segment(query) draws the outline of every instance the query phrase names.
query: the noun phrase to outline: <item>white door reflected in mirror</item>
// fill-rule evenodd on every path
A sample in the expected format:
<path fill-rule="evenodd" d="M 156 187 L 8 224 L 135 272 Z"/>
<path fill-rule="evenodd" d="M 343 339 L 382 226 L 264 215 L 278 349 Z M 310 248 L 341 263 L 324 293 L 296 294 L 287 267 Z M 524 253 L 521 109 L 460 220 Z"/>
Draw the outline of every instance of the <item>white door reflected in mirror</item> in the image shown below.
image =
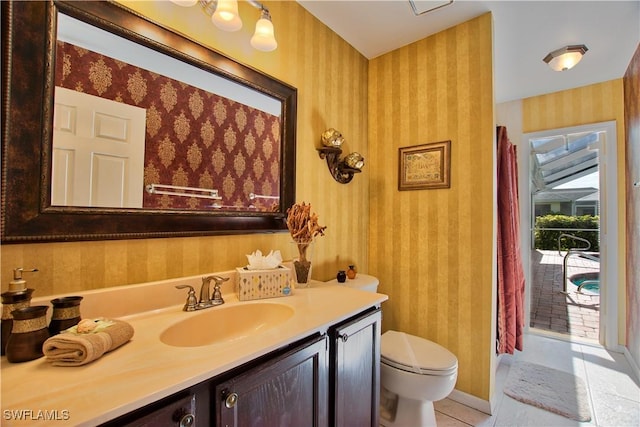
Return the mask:
<path fill-rule="evenodd" d="M 55 95 L 52 179 L 52 206 L 113 207 L 142 208 L 144 184 L 144 162 L 146 115 L 145 109 L 62 88 L 57 86 Z"/>

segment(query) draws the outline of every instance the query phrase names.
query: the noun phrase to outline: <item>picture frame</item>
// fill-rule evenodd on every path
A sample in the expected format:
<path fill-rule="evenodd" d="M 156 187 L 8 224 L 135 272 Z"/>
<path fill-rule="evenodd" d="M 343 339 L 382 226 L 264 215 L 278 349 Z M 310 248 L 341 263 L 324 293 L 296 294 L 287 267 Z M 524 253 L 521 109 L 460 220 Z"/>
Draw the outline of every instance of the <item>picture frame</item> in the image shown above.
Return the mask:
<path fill-rule="evenodd" d="M 443 141 L 399 148 L 399 164 L 398 187 L 398 191 L 450 188 L 451 140 Z"/>

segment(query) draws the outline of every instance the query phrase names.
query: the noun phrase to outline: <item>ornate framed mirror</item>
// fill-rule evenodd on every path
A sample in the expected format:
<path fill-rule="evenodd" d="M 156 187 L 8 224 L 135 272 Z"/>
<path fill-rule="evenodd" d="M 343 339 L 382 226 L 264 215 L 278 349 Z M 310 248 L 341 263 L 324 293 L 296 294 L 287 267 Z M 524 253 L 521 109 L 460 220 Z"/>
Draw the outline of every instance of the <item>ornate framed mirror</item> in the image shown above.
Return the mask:
<path fill-rule="evenodd" d="M 286 209 L 295 202 L 295 163 L 297 90 L 289 85 L 201 45 L 111 2 L 36 1 L 28 2 L 2 2 L 2 243 L 144 238 L 285 231 Z M 117 154 L 103 162 L 95 153 L 103 154 L 104 148 L 93 150 L 87 161 L 92 172 L 87 178 L 79 167 L 67 172 L 79 150 L 60 144 L 57 134 L 77 124 L 90 123 L 90 132 L 121 143 L 120 136 L 131 134 L 134 122 L 118 113 L 96 113 L 87 120 L 58 95 L 62 88 L 91 97 L 107 91 L 120 75 L 128 75 L 128 88 L 115 89 L 109 102 L 136 103 L 145 118 L 141 168 L 125 191 L 122 177 L 130 175 L 132 161 Z M 129 44 L 113 49 L 135 58 L 149 55 L 161 57 L 159 66 L 133 63 L 126 58 L 115 58 L 76 39 L 73 33 L 76 23 L 83 34 L 96 31 L 103 44 L 133 43 L 144 50 L 144 54 L 133 53 Z M 101 176 L 107 189 L 119 189 L 112 202 L 93 201 L 100 188 L 96 183 Z M 73 198 L 83 191 L 66 187 L 73 177 L 80 184 L 89 181 L 88 200 Z M 69 72 L 83 68 L 92 68 L 84 77 L 75 77 L 71 84 L 63 82 Z M 118 72 L 99 74 L 88 64 L 112 64 Z M 263 108 L 260 101 L 245 101 L 242 93 L 255 94 L 269 105 Z M 134 192 L 134 201 L 121 203 L 122 195 Z M 182 75 L 196 74 L 195 82 L 182 81 Z M 214 93 L 218 86 L 227 86 L 226 92 Z M 139 84 L 131 90 L 132 75 Z M 151 87 L 158 82 L 162 83 L 155 93 Z M 103 42 L 106 36 L 119 40 Z M 150 142 L 150 134 L 161 135 Z M 99 101 L 89 98 L 90 106 Z M 186 101 L 179 101 L 183 91 Z"/>

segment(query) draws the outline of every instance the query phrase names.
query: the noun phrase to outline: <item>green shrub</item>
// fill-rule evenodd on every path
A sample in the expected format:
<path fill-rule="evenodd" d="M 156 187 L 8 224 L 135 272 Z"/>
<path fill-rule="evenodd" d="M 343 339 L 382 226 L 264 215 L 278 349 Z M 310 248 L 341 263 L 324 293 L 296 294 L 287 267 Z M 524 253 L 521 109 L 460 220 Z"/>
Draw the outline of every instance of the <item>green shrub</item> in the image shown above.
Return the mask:
<path fill-rule="evenodd" d="M 574 229 L 593 229 L 597 230 L 599 227 L 599 217 L 590 215 L 578 216 L 568 216 L 560 214 L 551 214 L 543 216 L 536 217 L 535 230 L 535 248 L 546 250 L 558 250 L 558 237 L 562 234 L 570 234 L 588 240 L 591 244 L 589 251 L 599 252 L 599 231 L 571 231 Z M 561 250 L 567 250 L 572 247 L 576 247 L 580 248 L 587 245 L 583 242 L 564 237 L 561 241 Z M 557 229 L 563 229 L 563 231 L 549 230 L 540 230 L 548 228 Z"/>

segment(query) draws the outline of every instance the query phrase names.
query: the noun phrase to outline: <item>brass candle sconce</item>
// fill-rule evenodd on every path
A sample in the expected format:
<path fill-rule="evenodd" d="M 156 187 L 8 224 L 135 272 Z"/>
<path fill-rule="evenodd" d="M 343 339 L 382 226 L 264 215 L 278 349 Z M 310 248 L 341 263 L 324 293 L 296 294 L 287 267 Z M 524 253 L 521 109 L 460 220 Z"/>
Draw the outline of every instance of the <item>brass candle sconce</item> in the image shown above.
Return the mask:
<path fill-rule="evenodd" d="M 352 152 L 342 159 L 339 158 L 342 153 L 341 145 L 344 143 L 344 138 L 340 132 L 332 128 L 328 128 L 321 136 L 321 140 L 323 147 L 317 149 L 321 159 L 326 159 L 329 170 L 334 179 L 338 182 L 344 184 L 349 183 L 353 178 L 354 174 L 359 173 L 364 165 L 364 160 L 363 156 L 356 152 Z"/>

